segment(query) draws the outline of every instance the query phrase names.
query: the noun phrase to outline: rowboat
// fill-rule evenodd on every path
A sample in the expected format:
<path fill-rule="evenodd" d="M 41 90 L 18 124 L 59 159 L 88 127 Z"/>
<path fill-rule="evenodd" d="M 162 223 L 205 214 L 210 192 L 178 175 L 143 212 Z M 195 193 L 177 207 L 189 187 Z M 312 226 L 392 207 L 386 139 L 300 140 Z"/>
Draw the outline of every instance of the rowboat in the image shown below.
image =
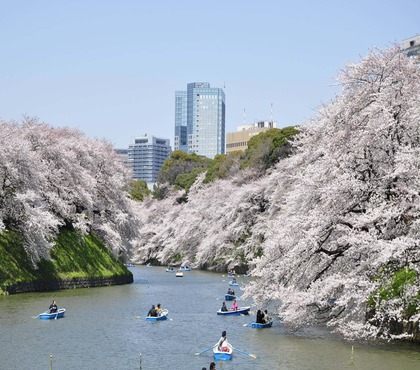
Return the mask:
<path fill-rule="evenodd" d="M 226 294 L 225 296 L 225 300 L 228 301 L 230 301 L 236 299 L 236 296 L 231 294 Z"/>
<path fill-rule="evenodd" d="M 192 269 L 187 266 L 181 266 L 180 268 L 179 266 L 179 271 L 192 271 L 190 270 Z"/>
<path fill-rule="evenodd" d="M 176 273 L 176 277 L 183 277 L 183 272 L 179 271 Z"/>
<path fill-rule="evenodd" d="M 242 314 L 244 315 L 248 315 L 250 310 L 250 306 L 246 306 L 248 307 L 240 307 L 236 310 L 232 310 L 224 311 L 219 310 L 217 311 L 217 315 L 227 315 L 238 316 Z"/>
<path fill-rule="evenodd" d="M 173 273 L 175 272 L 175 270 L 171 268 L 169 268 L 165 270 L 166 272 Z"/>
<path fill-rule="evenodd" d="M 42 319 L 56 319 L 64 317 L 65 311 L 65 309 L 63 308 L 59 308 L 57 312 L 50 313 L 49 310 L 43 313 L 39 314 L 39 318 Z"/>
<path fill-rule="evenodd" d="M 233 348 L 231 344 L 230 343 L 226 343 L 226 347 L 225 345 L 222 349 L 226 349 L 223 351 L 224 350 L 219 350 L 217 346 L 213 348 L 213 353 L 215 360 L 220 361 L 224 361 L 233 359 L 232 358 Z"/>
<path fill-rule="evenodd" d="M 168 317 L 168 313 L 169 313 L 167 309 L 165 309 L 157 316 L 148 316 L 147 315 L 146 320 L 151 322 L 160 321 L 166 320 Z"/>
<path fill-rule="evenodd" d="M 272 326 L 273 322 L 273 320 L 271 320 L 267 323 L 259 323 L 253 322 L 251 325 L 252 328 L 260 328 L 260 329 L 264 328 L 268 328 Z"/>
<path fill-rule="evenodd" d="M 238 286 L 238 283 L 235 281 L 229 281 L 229 285 L 232 286 Z"/>

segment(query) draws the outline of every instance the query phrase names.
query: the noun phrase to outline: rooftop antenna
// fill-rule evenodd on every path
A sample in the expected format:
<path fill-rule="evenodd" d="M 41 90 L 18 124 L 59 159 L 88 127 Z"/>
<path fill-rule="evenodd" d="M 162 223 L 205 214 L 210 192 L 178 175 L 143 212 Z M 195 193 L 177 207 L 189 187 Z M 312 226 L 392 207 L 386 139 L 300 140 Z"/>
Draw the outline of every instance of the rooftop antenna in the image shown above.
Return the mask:
<path fill-rule="evenodd" d="M 246 111 L 244 107 L 244 121 L 243 122 L 245 126 L 246 123 L 246 112 L 245 114 Z"/>

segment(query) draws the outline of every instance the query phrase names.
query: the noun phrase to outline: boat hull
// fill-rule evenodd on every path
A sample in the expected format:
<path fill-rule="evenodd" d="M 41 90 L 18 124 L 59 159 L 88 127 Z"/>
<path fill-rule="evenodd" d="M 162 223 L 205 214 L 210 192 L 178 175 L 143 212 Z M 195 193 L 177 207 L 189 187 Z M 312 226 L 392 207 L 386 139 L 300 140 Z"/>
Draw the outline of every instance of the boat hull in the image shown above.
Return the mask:
<path fill-rule="evenodd" d="M 55 313 L 49 313 L 48 311 L 43 313 L 39 315 L 39 319 L 43 319 L 44 320 L 60 318 L 64 317 L 65 311 L 65 309 L 63 308 L 61 309 L 60 309 Z"/>
<path fill-rule="evenodd" d="M 229 285 L 232 286 L 238 286 L 238 283 L 237 282 L 229 281 Z"/>
<path fill-rule="evenodd" d="M 242 314 L 244 315 L 248 315 L 250 310 L 250 307 L 239 307 L 238 310 L 234 310 L 222 311 L 221 310 L 217 311 L 217 315 L 232 316 L 238 316 Z"/>
<path fill-rule="evenodd" d="M 179 271 L 191 271 L 191 268 L 187 267 L 181 267 L 180 266 Z"/>
<path fill-rule="evenodd" d="M 252 328 L 256 328 L 260 329 L 267 328 L 271 327 L 273 323 L 273 321 L 271 321 L 267 323 L 259 323 L 253 322 L 251 325 Z"/>
<path fill-rule="evenodd" d="M 148 316 L 147 315 L 146 320 L 150 322 L 161 321 L 166 320 L 168 317 L 168 310 L 163 310 L 161 314 L 158 316 Z"/>
<path fill-rule="evenodd" d="M 235 297 L 237 296 L 233 295 L 226 294 L 225 296 L 225 300 L 227 301 L 231 301 L 235 299 L 237 298 Z"/>
<path fill-rule="evenodd" d="M 216 346 L 213 350 L 213 355 L 215 360 L 220 361 L 227 361 L 232 359 L 233 348 L 229 343 L 227 346 L 229 350 L 227 351 L 219 351 L 217 347 Z"/>

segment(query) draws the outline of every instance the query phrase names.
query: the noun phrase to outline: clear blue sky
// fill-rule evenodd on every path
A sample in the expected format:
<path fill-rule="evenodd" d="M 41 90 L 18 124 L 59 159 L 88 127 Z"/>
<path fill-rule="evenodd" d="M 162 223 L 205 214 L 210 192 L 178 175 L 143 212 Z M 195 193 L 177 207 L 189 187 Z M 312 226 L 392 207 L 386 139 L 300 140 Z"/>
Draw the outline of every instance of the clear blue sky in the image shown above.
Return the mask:
<path fill-rule="evenodd" d="M 188 82 L 207 81 L 214 87 L 225 87 L 226 101 L 226 131 L 235 131 L 237 126 L 243 123 L 245 110 L 247 123 L 270 118 L 270 107 L 273 102 L 273 118 L 281 127 L 304 123 L 323 102 L 333 99 L 338 89 L 333 86 L 338 72 L 348 61 L 357 61 L 375 46 L 383 48 L 420 33 L 420 2 L 415 0 L 294 1 L 268 0 L 210 0 L 204 1 L 176 0 L 121 0 L 117 1 L 97 0 L 0 0 L 0 118 L 4 120 L 19 120 L 23 115 L 36 116 L 42 121 L 58 126 L 76 127 L 91 137 L 107 138 L 118 148 L 126 148 L 133 137 L 146 133 L 173 140 L 175 90 L 185 90 Z"/>

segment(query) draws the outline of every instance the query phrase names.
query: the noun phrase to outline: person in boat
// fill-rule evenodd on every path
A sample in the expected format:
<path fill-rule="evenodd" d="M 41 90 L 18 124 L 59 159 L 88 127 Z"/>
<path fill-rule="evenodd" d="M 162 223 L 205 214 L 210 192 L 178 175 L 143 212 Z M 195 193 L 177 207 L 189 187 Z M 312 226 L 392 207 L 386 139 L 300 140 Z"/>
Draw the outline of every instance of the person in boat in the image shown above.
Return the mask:
<path fill-rule="evenodd" d="M 163 310 L 161 307 L 161 305 L 159 302 L 156 307 L 156 310 L 157 316 L 161 315 L 161 314 Z"/>
<path fill-rule="evenodd" d="M 260 323 L 261 325 L 263 322 L 263 314 L 261 310 L 258 310 L 256 316 L 256 323 Z"/>
<path fill-rule="evenodd" d="M 268 323 L 270 319 L 269 318 L 267 308 L 265 311 L 264 309 L 263 318 L 263 323 Z"/>
<path fill-rule="evenodd" d="M 236 299 L 234 299 L 233 306 L 232 304 L 231 310 L 236 310 L 234 311 L 238 310 L 239 307 L 238 306 Z"/>
<path fill-rule="evenodd" d="M 49 312 L 52 313 L 56 313 L 58 311 L 58 307 L 55 300 L 54 299 L 49 307 Z"/>
<path fill-rule="evenodd" d="M 148 313 L 148 316 L 155 317 L 159 316 L 158 315 L 156 309 L 154 305 L 152 305 L 152 306 Z"/>
<path fill-rule="evenodd" d="M 216 370 L 216 366 L 214 362 L 211 362 L 210 365 L 209 369 L 212 370 Z"/>
<path fill-rule="evenodd" d="M 227 293 L 229 295 L 234 295 L 234 293 L 233 288 L 232 290 L 229 286 Z"/>
<path fill-rule="evenodd" d="M 227 335 L 226 331 L 223 331 L 221 337 L 216 345 L 219 351 L 226 352 L 230 351 L 229 350 L 227 338 Z"/>
<path fill-rule="evenodd" d="M 222 312 L 227 312 L 228 310 L 226 306 L 225 301 L 223 301 L 221 309 Z"/>

